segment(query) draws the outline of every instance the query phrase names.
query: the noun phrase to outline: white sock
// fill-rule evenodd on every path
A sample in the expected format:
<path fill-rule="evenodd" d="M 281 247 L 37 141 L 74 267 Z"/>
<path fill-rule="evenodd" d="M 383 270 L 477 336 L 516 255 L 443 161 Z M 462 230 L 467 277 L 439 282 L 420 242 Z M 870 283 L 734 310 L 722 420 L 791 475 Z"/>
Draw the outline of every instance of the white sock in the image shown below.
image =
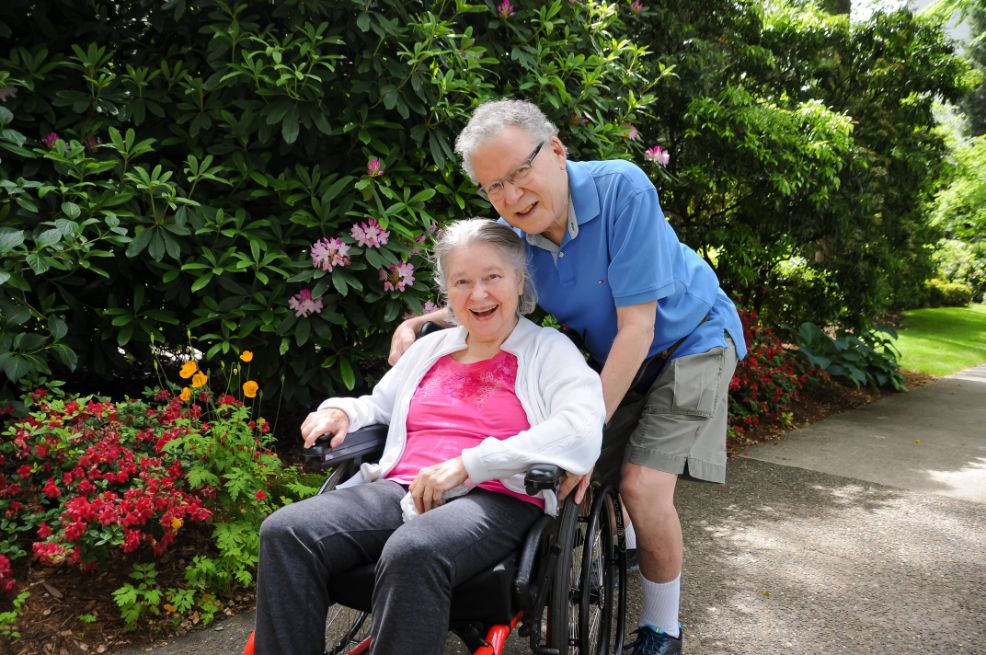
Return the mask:
<path fill-rule="evenodd" d="M 636 541 L 636 536 L 634 528 L 632 523 L 628 519 L 625 523 L 625 544 L 627 549 L 636 549 L 637 546 Z"/>
<path fill-rule="evenodd" d="M 680 575 L 673 580 L 665 583 L 654 583 L 641 575 L 643 598 L 643 605 L 639 625 L 649 627 L 656 631 L 662 630 L 669 635 L 677 638 L 680 634 L 678 619 L 680 596 Z"/>

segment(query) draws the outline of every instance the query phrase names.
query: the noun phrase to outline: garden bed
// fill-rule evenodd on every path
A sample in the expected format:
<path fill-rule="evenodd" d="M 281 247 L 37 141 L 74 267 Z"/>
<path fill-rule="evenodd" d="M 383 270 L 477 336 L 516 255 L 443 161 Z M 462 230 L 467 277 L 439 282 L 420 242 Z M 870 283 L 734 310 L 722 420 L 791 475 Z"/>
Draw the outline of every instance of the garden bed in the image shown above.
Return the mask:
<path fill-rule="evenodd" d="M 55 568 L 34 563 L 17 572 L 17 578 L 23 581 L 21 588 L 32 592 L 17 623 L 22 637 L 14 642 L 0 640 L 0 655 L 70 655 L 112 652 L 127 645 L 139 645 L 177 636 L 200 627 L 194 617 L 178 620 L 162 615 L 135 631 L 127 631 L 112 597 L 112 592 L 127 581 L 125 572 L 87 574 L 72 568 Z M 868 404 L 881 397 L 881 393 L 862 388 L 849 387 L 830 381 L 822 384 L 809 396 L 792 404 L 790 422 L 786 425 L 764 425 L 750 432 L 742 443 L 731 442 L 729 449 L 731 459 L 755 443 L 781 439 L 790 431 L 821 420 L 831 415 Z M 158 563 L 158 581 L 168 586 L 181 579 L 188 558 L 210 545 L 204 532 L 200 542 L 193 542 Z M 250 592 L 240 592 L 219 600 L 221 607 L 219 614 L 228 616 L 251 608 L 255 599 Z M 908 386 L 911 390 L 936 378 L 913 372 L 904 372 Z M 290 455 L 285 452 L 282 456 L 287 463 Z"/>

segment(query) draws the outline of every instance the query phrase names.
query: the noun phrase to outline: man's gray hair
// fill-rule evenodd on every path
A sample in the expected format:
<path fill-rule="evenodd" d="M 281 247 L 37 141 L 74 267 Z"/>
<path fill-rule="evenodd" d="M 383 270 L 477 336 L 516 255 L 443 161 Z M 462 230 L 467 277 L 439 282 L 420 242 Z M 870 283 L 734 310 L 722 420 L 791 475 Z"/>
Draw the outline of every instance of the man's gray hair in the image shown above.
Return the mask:
<path fill-rule="evenodd" d="M 515 99 L 503 99 L 483 103 L 474 111 L 467 124 L 457 137 L 455 144 L 455 152 L 461 156 L 463 170 L 473 183 L 478 183 L 471 162 L 472 153 L 485 141 L 497 136 L 508 126 L 515 126 L 521 128 L 536 141 L 547 141 L 558 134 L 558 129 L 537 106 L 529 102 Z"/>
<path fill-rule="evenodd" d="M 473 243 L 486 243 L 498 247 L 505 259 L 523 281 L 523 291 L 520 297 L 517 312 L 521 315 L 526 315 L 534 310 L 537 300 L 536 290 L 530 277 L 527 273 L 527 259 L 524 241 L 511 228 L 492 219 L 484 218 L 471 218 L 450 224 L 439 233 L 432 255 L 434 266 L 434 280 L 447 305 L 448 293 L 448 281 L 447 260 L 449 255 L 455 248 Z"/>

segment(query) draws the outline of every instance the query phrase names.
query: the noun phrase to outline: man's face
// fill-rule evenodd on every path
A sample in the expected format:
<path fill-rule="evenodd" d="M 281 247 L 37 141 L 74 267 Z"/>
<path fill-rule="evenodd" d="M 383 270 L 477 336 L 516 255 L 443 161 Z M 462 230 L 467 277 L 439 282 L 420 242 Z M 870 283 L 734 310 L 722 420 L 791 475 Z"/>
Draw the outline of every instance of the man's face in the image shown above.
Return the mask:
<path fill-rule="evenodd" d="M 530 164 L 530 170 L 510 181 L 504 179 L 514 177 L 515 172 L 526 163 L 539 144 L 521 128 L 509 125 L 500 134 L 481 143 L 472 154 L 471 162 L 477 181 L 482 188 L 493 190 L 498 186 L 495 182 L 504 182 L 498 192 L 490 193 L 489 200 L 500 215 L 511 225 L 529 234 L 542 234 L 559 245 L 567 228 L 569 190 L 565 165 L 566 159 L 563 145 L 556 136 L 545 142 Z"/>

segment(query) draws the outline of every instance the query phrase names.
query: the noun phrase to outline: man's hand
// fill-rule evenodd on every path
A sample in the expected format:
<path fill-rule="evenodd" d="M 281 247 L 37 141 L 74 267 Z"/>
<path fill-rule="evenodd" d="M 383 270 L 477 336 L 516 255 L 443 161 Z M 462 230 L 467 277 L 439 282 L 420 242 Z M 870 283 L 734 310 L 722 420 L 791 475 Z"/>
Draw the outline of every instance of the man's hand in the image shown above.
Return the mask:
<path fill-rule="evenodd" d="M 447 461 L 421 469 L 415 479 L 410 486 L 410 492 L 416 509 L 419 514 L 426 512 L 436 506 L 443 504 L 445 492 L 458 486 L 466 481 L 468 475 L 461 457 L 457 457 Z"/>
<path fill-rule="evenodd" d="M 575 501 L 577 505 L 582 502 L 591 480 L 593 470 L 591 468 L 590 471 L 583 475 L 579 475 L 566 472 L 561 484 L 557 495 L 559 502 L 563 502 L 572 490 L 576 489 Z"/>
<path fill-rule="evenodd" d="M 416 339 L 416 334 L 419 327 L 419 321 L 415 318 L 404 320 L 397 328 L 392 337 L 390 352 L 388 359 L 388 363 L 393 367 L 408 348 L 413 344 Z"/>
<path fill-rule="evenodd" d="M 348 432 L 350 421 L 348 415 L 342 410 L 335 408 L 327 408 L 309 414 L 301 425 L 301 433 L 306 449 L 312 447 L 319 438 L 325 435 L 332 435 L 330 446 L 336 447 L 342 444 Z"/>
<path fill-rule="evenodd" d="M 440 308 L 429 313 L 419 316 L 408 318 L 399 325 L 392 336 L 391 347 L 388 362 L 391 366 L 395 365 L 404 353 L 416 340 L 417 334 L 426 323 L 432 322 L 444 327 L 449 327 L 453 324 L 450 319 L 449 311 L 445 308 Z"/>

